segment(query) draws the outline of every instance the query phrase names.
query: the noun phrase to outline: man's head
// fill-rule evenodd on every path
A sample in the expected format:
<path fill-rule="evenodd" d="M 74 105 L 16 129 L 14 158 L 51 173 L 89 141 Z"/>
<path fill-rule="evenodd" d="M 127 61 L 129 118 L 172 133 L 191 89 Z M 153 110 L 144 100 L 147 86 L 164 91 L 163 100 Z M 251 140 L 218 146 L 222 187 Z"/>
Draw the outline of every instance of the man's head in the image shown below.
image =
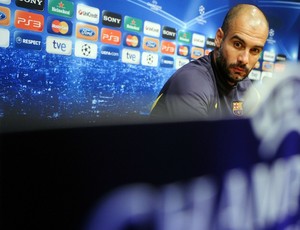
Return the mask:
<path fill-rule="evenodd" d="M 258 7 L 248 4 L 239 4 L 232 8 L 231 8 L 225 17 L 222 27 L 217 30 L 215 41 L 216 48 L 215 46 L 214 58 L 218 67 L 223 74 L 225 74 L 229 83 L 234 84 L 246 78 L 257 62 L 268 36 L 269 29 L 269 25 L 265 15 Z"/>

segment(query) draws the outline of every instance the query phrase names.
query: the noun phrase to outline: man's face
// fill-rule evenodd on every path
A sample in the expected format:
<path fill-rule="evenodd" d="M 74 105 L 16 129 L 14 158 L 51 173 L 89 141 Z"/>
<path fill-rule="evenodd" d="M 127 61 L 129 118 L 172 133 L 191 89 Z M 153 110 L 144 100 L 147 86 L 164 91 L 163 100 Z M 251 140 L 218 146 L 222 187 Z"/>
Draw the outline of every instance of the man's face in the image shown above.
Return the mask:
<path fill-rule="evenodd" d="M 262 28 L 259 30 L 250 24 L 245 18 L 241 17 L 240 19 L 233 22 L 231 27 L 225 36 L 223 32 L 220 28 L 221 37 L 220 41 L 219 46 L 216 51 L 216 61 L 218 66 L 224 74 L 226 74 L 227 80 L 232 83 L 236 83 L 245 79 L 258 61 L 268 34 L 268 30 L 266 28 Z"/>
<path fill-rule="evenodd" d="M 234 62 L 230 63 L 228 57 L 227 59 L 223 51 L 223 46 L 222 43 L 218 51 L 217 52 L 217 57 L 216 61 L 218 66 L 221 70 L 223 74 L 226 74 L 227 78 L 227 80 L 231 82 L 232 83 L 237 83 L 240 81 L 244 80 L 248 75 L 252 69 L 253 68 L 249 69 L 249 68 L 246 64 L 239 62 Z"/>

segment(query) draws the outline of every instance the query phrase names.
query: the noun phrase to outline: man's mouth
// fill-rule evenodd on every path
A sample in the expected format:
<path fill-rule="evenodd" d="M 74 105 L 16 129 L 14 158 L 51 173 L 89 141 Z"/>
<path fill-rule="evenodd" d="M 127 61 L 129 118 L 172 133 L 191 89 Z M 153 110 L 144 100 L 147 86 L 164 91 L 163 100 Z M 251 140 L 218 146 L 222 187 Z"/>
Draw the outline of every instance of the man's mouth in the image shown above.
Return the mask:
<path fill-rule="evenodd" d="M 243 73 L 245 72 L 245 69 L 243 68 L 237 67 L 233 67 L 234 72 Z"/>

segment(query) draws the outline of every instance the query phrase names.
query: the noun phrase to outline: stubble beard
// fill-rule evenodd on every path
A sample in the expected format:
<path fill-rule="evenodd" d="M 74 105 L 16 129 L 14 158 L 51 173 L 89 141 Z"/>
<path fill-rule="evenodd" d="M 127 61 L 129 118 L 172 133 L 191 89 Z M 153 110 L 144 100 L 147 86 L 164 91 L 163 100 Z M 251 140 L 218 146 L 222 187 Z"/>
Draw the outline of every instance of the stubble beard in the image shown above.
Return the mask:
<path fill-rule="evenodd" d="M 217 51 L 216 63 L 220 71 L 227 81 L 231 83 L 236 84 L 239 82 L 243 81 L 248 75 L 250 71 L 248 67 L 244 64 L 239 63 L 235 63 L 227 64 L 227 61 L 223 53 L 223 48 L 222 43 L 220 47 Z M 243 69 L 246 74 L 241 78 L 237 78 L 232 75 L 230 71 L 230 68 L 239 68 Z"/>

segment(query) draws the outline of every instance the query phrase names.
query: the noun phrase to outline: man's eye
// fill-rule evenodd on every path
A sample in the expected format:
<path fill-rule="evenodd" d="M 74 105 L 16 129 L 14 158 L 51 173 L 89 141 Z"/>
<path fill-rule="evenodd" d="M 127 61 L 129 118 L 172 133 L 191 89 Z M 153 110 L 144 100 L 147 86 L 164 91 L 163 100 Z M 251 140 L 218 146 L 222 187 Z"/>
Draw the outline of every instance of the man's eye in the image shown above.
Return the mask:
<path fill-rule="evenodd" d="M 234 42 L 234 47 L 239 48 L 243 47 L 242 46 L 240 42 Z"/>
<path fill-rule="evenodd" d="M 260 49 L 255 48 L 251 50 L 253 52 L 251 53 L 258 54 L 261 52 Z"/>

